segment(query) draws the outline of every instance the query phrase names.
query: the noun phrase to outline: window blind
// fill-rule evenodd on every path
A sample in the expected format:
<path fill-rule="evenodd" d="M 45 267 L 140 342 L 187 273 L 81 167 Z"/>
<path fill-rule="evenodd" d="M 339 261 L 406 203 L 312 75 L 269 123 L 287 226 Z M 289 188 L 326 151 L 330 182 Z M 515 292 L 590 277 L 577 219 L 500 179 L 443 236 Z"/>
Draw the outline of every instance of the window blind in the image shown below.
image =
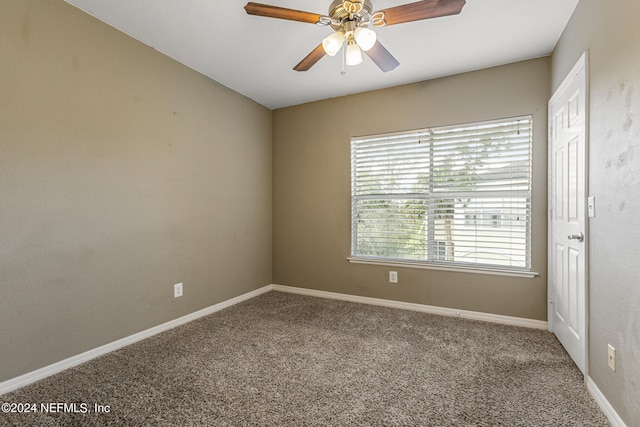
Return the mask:
<path fill-rule="evenodd" d="M 352 181 L 352 257 L 494 267 L 529 270 L 530 264 L 532 116 L 525 116 L 491 121 L 433 128 L 391 134 L 351 138 Z"/>

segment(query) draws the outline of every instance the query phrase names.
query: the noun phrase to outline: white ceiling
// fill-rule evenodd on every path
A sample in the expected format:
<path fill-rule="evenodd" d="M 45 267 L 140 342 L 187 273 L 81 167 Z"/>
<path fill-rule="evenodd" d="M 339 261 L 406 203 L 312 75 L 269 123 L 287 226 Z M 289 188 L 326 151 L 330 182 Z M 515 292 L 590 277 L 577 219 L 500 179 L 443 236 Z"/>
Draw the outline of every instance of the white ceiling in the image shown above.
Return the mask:
<path fill-rule="evenodd" d="M 333 31 L 329 28 L 297 22 L 247 15 L 244 9 L 246 0 L 65 0 L 77 7 L 193 69 L 271 109 L 414 82 L 544 56 L 551 53 L 579 0 L 468 0 L 460 15 L 413 22 L 375 29 L 379 40 L 401 63 L 394 71 L 383 73 L 365 55 L 363 64 L 345 69 L 346 73 L 342 75 L 342 58 L 326 56 L 307 72 L 296 72 L 292 68 Z M 331 0 L 254 0 L 263 3 L 327 15 Z M 413 0 L 372 0 L 375 11 L 406 3 Z"/>

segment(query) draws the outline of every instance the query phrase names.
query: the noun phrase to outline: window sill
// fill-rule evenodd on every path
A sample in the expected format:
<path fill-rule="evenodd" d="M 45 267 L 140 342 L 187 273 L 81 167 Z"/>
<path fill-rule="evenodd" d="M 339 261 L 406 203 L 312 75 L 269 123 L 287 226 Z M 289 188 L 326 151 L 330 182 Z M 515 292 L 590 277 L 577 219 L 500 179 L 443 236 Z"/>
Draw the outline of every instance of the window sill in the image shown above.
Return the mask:
<path fill-rule="evenodd" d="M 350 263 L 359 264 L 379 265 L 422 269 L 446 271 L 505 276 L 528 278 L 533 278 L 539 276 L 539 273 L 531 271 L 524 270 L 504 269 L 492 267 L 462 266 L 457 265 L 453 266 L 433 263 L 426 263 L 411 261 L 393 260 L 377 258 L 355 257 L 348 257 L 347 259 Z"/>

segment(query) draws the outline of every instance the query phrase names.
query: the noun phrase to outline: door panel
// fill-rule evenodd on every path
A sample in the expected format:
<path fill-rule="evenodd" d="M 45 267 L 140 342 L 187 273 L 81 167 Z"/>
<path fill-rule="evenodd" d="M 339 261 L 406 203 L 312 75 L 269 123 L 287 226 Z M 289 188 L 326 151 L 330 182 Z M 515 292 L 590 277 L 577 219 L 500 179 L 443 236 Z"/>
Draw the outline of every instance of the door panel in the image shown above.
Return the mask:
<path fill-rule="evenodd" d="M 565 247 L 559 244 L 556 244 L 555 268 L 556 272 L 556 286 L 554 289 L 555 294 L 553 295 L 553 299 L 559 302 L 553 305 L 555 311 L 555 315 L 559 318 L 561 322 L 565 322 L 565 310 L 562 303 L 567 299 L 565 295 L 566 287 L 566 280 L 564 280 L 565 274 Z"/>
<path fill-rule="evenodd" d="M 578 180 L 579 167 L 578 162 L 578 139 L 577 137 L 568 143 L 568 163 L 567 167 L 568 169 L 567 173 L 568 177 L 568 189 L 567 193 L 568 199 L 568 221 L 576 223 L 578 220 L 578 204 L 579 198 L 577 194 L 578 186 L 579 185 Z"/>
<path fill-rule="evenodd" d="M 576 339 L 580 339 L 580 323 L 578 315 L 579 311 L 578 302 L 579 304 L 579 294 L 578 290 L 579 286 L 579 263 L 580 253 L 574 249 L 569 249 L 568 264 L 568 284 L 567 288 L 569 293 L 568 297 L 569 311 L 568 315 L 569 319 L 568 326 L 569 330 L 573 333 Z"/>
<path fill-rule="evenodd" d="M 564 167 L 565 163 L 564 159 L 565 157 L 564 153 L 565 147 L 564 146 L 557 148 L 555 155 L 555 168 L 554 166 L 555 175 L 551 178 L 554 184 L 553 199 L 553 207 L 552 211 L 555 215 L 555 219 L 559 221 L 563 220 L 565 211 L 564 205 L 565 195 L 565 191 Z"/>

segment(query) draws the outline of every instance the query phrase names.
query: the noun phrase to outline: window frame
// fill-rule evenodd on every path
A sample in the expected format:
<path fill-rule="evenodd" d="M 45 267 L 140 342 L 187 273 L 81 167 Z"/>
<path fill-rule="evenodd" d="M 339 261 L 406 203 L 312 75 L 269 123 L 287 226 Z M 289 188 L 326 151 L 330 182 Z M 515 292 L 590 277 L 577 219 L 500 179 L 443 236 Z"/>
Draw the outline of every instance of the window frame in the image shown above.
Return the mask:
<path fill-rule="evenodd" d="M 435 127 L 407 131 L 351 137 L 351 243 L 350 255 L 347 259 L 350 263 L 380 265 L 451 271 L 457 271 L 531 278 L 540 275 L 532 269 L 532 256 L 531 249 L 533 213 L 532 199 L 533 183 L 533 114 L 521 116 Z M 471 127 L 522 121 L 528 121 L 530 136 L 528 152 L 528 188 L 525 200 L 525 205 L 527 210 L 525 267 L 504 266 L 495 264 L 454 262 L 446 260 L 447 255 L 440 238 L 435 237 L 433 224 L 435 220 L 432 206 L 427 208 L 429 212 L 427 232 L 428 257 L 436 256 L 427 260 L 373 256 L 357 254 L 356 250 L 358 235 L 355 216 L 356 202 L 369 198 L 377 200 L 403 200 L 403 195 L 390 192 L 368 196 L 356 195 L 355 170 L 354 166 L 355 144 L 367 140 L 399 137 L 426 134 L 433 134 L 436 130 L 463 129 Z M 478 223 L 487 223 L 486 227 L 500 228 L 503 221 L 512 221 L 492 207 L 478 211 L 476 218 L 469 219 L 465 213 L 462 217 L 462 223 L 467 224 L 471 221 Z M 418 194 L 406 194 L 406 199 L 432 201 L 434 194 L 441 200 L 455 200 L 461 193 L 454 191 L 434 191 L 435 186 L 430 183 L 428 193 Z M 468 192 L 468 196 L 482 202 L 496 195 L 483 197 L 483 192 L 475 189 Z M 433 163 L 428 170 L 431 175 L 434 170 Z M 509 197 L 516 199 L 519 198 L 510 193 Z M 456 242 L 451 242 L 452 251 Z M 482 250 L 484 246 L 476 246 Z M 432 144 L 428 150 L 433 150 Z M 434 154 L 430 151 L 429 157 Z"/>

